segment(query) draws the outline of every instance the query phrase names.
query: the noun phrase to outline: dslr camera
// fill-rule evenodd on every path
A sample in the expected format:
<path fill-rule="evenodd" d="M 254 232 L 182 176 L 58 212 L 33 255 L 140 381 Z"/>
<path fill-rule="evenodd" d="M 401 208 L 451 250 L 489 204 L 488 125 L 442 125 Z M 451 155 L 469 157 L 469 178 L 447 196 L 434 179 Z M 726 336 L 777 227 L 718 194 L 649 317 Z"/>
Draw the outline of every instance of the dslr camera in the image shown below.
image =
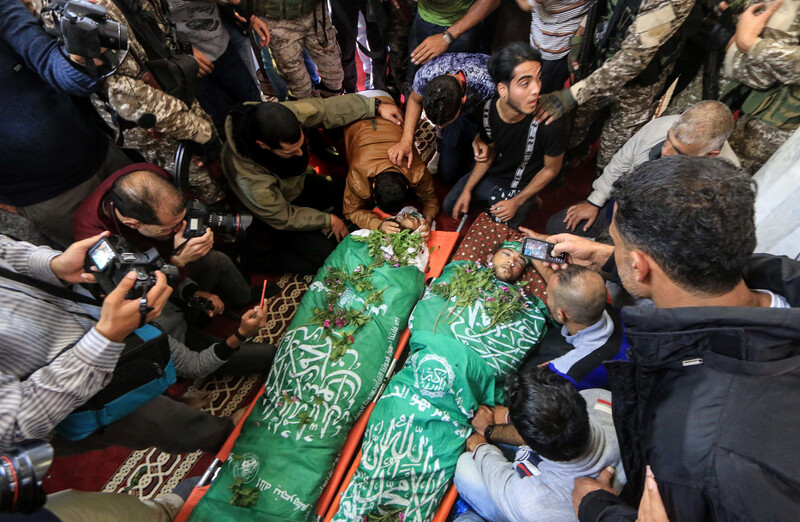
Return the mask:
<path fill-rule="evenodd" d="M 203 236 L 209 227 L 213 231 L 239 239 L 245 238 L 247 228 L 252 222 L 253 218 L 250 214 L 225 213 L 213 211 L 210 207 L 197 200 L 193 200 L 188 203 L 185 218 L 187 225 L 184 231 L 184 238 L 190 238 Z"/>
<path fill-rule="evenodd" d="M 178 270 L 176 266 L 165 263 L 154 247 L 143 253 L 133 252 L 128 247 L 124 239 L 118 236 L 111 236 L 101 239 L 87 251 L 86 265 L 88 269 L 94 268 L 93 272 L 103 294 L 107 295 L 116 288 L 129 271 L 135 271 L 137 276 L 134 286 L 126 295 L 126 299 L 137 299 L 146 294 L 157 282 L 155 272 L 160 271 L 166 275 L 168 284 L 174 288 L 180 281 Z"/>
<path fill-rule="evenodd" d="M 49 4 L 42 8 L 41 17 L 43 27 L 45 32 L 62 40 L 67 53 L 86 57 L 87 68 L 95 66 L 93 59 L 97 58 L 107 62 L 103 57 L 102 47 L 113 51 L 126 51 L 128 47 L 128 27 L 110 18 L 106 9 L 87 0 L 52 0 Z"/>
<path fill-rule="evenodd" d="M 42 507 L 46 500 L 46 495 L 42 487 L 42 481 L 53 460 L 53 447 L 45 441 L 32 439 L 13 446 L 6 452 L 0 453 L 0 512 L 16 512 L 31 513 Z"/>

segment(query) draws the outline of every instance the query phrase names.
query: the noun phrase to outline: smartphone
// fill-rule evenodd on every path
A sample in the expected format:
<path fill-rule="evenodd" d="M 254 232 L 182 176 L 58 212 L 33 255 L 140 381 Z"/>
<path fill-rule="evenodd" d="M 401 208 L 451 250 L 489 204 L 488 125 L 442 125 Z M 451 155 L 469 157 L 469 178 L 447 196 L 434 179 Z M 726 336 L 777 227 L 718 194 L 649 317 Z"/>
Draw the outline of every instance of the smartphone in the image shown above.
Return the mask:
<path fill-rule="evenodd" d="M 109 242 L 107 238 L 103 238 L 90 248 L 87 254 L 99 271 L 103 271 L 110 266 L 111 262 L 117 257 L 117 253 Z"/>
<path fill-rule="evenodd" d="M 554 244 L 528 237 L 523 239 L 522 246 L 522 255 L 550 263 L 558 264 L 562 264 L 566 262 L 565 255 L 563 253 L 557 256 L 552 255 Z"/>

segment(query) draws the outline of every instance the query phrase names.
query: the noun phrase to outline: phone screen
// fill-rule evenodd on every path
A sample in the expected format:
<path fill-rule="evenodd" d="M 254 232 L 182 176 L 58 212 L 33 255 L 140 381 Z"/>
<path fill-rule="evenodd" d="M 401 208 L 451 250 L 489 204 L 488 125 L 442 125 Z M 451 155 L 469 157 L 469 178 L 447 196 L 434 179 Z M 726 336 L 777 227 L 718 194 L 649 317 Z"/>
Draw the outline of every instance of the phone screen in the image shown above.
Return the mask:
<path fill-rule="evenodd" d="M 522 255 L 536 259 L 553 263 L 564 263 L 564 255 L 562 254 L 556 257 L 552 256 L 552 251 L 554 244 L 532 238 L 524 238 Z"/>
<path fill-rule="evenodd" d="M 99 270 L 105 270 L 116 256 L 116 254 L 112 247 L 107 240 L 103 239 L 94 247 L 90 253 L 90 257 Z"/>

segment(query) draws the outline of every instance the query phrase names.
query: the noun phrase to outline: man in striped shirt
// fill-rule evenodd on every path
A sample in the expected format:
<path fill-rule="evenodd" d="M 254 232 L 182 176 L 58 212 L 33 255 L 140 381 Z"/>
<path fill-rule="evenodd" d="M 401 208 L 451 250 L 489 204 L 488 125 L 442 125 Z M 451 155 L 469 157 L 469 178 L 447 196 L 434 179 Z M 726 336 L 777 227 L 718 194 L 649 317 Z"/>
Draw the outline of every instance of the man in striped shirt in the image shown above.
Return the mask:
<path fill-rule="evenodd" d="M 542 53 L 541 92 L 543 94 L 562 89 L 569 75 L 567 57 L 570 50 L 570 39 L 578 29 L 581 19 L 590 6 L 589 0 L 516 0 L 522 10 L 532 13 L 530 44 Z"/>
<path fill-rule="evenodd" d="M 22 282 L 0 277 L 0 452 L 25 439 L 47 437 L 57 424 L 108 384 L 124 345 L 124 339 L 140 325 L 139 300 L 124 299 L 137 279 L 129 274 L 105 299 L 101 308 L 79 304 Z M 57 455 L 80 452 L 115 445 L 138 449 L 155 446 L 172 454 L 198 450 L 217 451 L 235 425 L 230 417 L 216 417 L 161 395 L 133 413 L 80 441 L 69 441 L 57 436 L 53 441 Z M 57 286 L 93 281 L 93 276 L 84 272 L 85 252 L 101 238 L 107 236 L 107 232 L 73 244 L 64 253 L 0 236 L 0 268 Z M 170 338 L 170 349 L 178 375 L 193 378 L 204 377 L 220 368 L 240 345 L 239 337 L 253 336 L 265 321 L 265 311 L 257 309 L 246 315 L 235 335 L 198 353 Z M 164 275 L 156 271 L 157 283 L 146 295 L 151 310 L 146 317 L 148 322 L 158 317 L 171 292 Z"/>

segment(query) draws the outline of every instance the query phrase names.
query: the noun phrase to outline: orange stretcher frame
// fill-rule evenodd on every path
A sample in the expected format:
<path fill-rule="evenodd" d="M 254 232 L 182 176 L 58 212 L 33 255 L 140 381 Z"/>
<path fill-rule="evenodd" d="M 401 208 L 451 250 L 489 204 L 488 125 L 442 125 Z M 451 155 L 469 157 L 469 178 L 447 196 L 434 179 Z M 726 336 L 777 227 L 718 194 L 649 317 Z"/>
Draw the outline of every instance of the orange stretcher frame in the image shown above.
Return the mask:
<path fill-rule="evenodd" d="M 391 363 L 384 378 L 384 383 L 348 434 L 333 472 L 317 503 L 317 519 L 321 519 L 329 509 L 336 496 L 338 509 L 339 486 L 359 447 L 370 415 L 393 373 L 399 359 L 406 347 L 410 336 L 410 331 L 406 328 L 401 335 Z M 212 463 L 203 475 L 174 520 L 176 522 L 186 522 L 194 508 L 207 491 L 216 474 L 229 455 L 240 433 L 245 420 L 263 393 L 263 388 L 248 407 L 246 412 L 220 450 Z M 439 275 L 449 260 L 460 235 L 461 226 L 457 232 L 432 231 L 428 241 L 429 261 L 425 271 L 425 280 Z M 359 450 L 355 460 L 355 465 L 344 482 L 348 483 L 358 464 L 361 454 Z M 454 490 L 447 493 L 447 499 L 452 492 L 455 500 Z"/>

